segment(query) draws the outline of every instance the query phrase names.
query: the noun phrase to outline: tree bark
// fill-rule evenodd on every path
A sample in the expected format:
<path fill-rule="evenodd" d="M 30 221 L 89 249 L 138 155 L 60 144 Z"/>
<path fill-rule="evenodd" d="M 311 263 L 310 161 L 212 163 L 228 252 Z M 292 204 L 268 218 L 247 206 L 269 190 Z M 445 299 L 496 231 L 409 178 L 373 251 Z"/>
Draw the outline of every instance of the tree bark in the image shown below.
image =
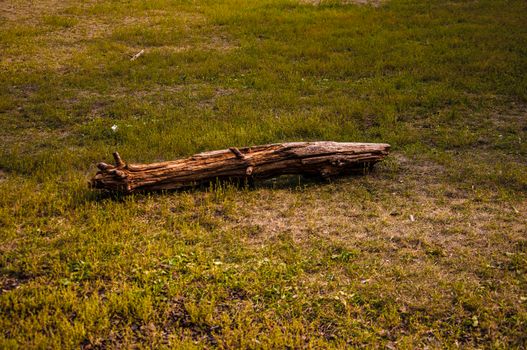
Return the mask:
<path fill-rule="evenodd" d="M 99 170 L 90 182 L 91 187 L 116 192 L 129 193 L 137 191 L 171 190 L 193 186 L 217 179 L 225 179 L 248 180 L 273 177 L 289 174 L 299 174 L 311 176 L 320 176 L 325 178 L 367 170 L 375 163 L 383 159 L 388 153 L 390 145 L 373 143 L 342 143 L 326 141 L 317 142 L 299 142 L 272 144 L 241 148 L 232 147 L 228 149 L 199 153 L 188 158 L 171 161 L 147 164 L 126 164 L 120 157 L 118 153 L 114 153 L 115 166 L 104 163 L 97 164 Z"/>

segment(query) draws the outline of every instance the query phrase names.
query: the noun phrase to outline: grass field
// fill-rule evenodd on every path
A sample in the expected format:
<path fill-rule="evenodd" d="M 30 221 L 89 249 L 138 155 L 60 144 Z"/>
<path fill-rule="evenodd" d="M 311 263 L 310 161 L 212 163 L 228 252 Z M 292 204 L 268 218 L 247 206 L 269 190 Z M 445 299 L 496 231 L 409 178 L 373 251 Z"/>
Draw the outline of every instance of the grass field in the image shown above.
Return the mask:
<path fill-rule="evenodd" d="M 334 348 L 355 347 L 401 349 L 422 348 L 526 348 L 527 342 L 527 2 L 521 0 L 409 0 L 363 1 L 217 0 L 1 0 L 0 13 L 0 348 L 88 348 Z M 111 161 L 111 152 L 117 149 L 128 163 L 168 160 L 206 150 L 300 139 L 391 143 L 393 154 L 370 175 L 317 182 L 295 177 L 257 183 L 255 189 L 219 184 L 184 192 L 109 197 L 86 188 L 98 161 Z M 142 49 L 145 53 L 137 59 L 129 59 Z"/>

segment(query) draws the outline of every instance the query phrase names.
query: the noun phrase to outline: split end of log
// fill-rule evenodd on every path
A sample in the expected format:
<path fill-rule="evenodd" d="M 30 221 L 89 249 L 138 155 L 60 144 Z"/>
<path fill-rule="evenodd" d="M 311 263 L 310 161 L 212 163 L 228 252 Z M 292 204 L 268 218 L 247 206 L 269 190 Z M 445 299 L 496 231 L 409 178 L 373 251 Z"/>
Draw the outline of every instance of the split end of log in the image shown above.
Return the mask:
<path fill-rule="evenodd" d="M 105 183 L 104 179 L 107 178 L 107 175 L 111 175 L 116 177 L 120 179 L 126 179 L 128 175 L 122 169 L 126 167 L 126 163 L 123 161 L 118 152 L 113 152 L 113 156 L 115 163 L 115 165 L 108 164 L 103 162 L 101 162 L 96 165 L 99 170 L 95 176 L 88 183 L 89 187 L 94 188 L 105 188 Z M 131 187 L 127 184 L 125 184 L 126 192 L 131 191 Z"/>
<path fill-rule="evenodd" d="M 97 164 L 97 168 L 102 171 L 106 171 L 105 170 L 113 168 L 113 166 L 103 162 L 101 162 Z"/>

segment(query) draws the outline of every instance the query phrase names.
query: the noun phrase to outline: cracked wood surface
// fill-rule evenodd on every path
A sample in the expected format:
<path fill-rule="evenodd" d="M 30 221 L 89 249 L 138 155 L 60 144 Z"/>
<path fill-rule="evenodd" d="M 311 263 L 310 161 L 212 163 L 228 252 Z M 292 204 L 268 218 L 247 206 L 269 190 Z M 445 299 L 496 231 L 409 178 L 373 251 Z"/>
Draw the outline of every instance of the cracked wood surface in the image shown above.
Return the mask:
<path fill-rule="evenodd" d="M 390 145 L 378 143 L 351 143 L 324 141 L 316 142 L 296 142 L 271 144 L 241 148 L 232 147 L 228 149 L 204 152 L 186 158 L 163 162 L 147 164 L 126 164 L 118 154 L 114 152 L 115 166 L 100 162 L 97 166 L 99 170 L 90 182 L 91 187 L 116 192 L 130 193 L 137 191 L 171 190 L 193 186 L 217 179 L 252 180 L 294 174 L 313 176 L 320 176 L 326 178 L 367 170 L 374 164 L 384 158 L 388 153 Z"/>

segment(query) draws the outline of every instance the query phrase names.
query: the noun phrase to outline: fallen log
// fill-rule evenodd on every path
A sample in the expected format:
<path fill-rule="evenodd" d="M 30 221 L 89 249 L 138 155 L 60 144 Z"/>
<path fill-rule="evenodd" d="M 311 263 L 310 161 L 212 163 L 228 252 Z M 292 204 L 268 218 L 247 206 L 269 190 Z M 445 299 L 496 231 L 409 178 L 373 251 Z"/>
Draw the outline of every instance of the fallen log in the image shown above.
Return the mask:
<path fill-rule="evenodd" d="M 116 151 L 114 154 L 115 166 L 100 162 L 97 166 L 99 170 L 90 182 L 91 187 L 116 192 L 129 193 L 137 191 L 171 190 L 188 187 L 220 179 L 250 180 L 290 174 L 297 174 L 327 178 L 367 170 L 375 163 L 383 159 L 388 153 L 390 145 L 375 143 L 344 143 L 325 141 L 317 142 L 299 142 L 271 144 L 242 148 L 232 147 L 228 149 L 200 153 L 184 159 L 148 164 L 126 164 Z"/>

